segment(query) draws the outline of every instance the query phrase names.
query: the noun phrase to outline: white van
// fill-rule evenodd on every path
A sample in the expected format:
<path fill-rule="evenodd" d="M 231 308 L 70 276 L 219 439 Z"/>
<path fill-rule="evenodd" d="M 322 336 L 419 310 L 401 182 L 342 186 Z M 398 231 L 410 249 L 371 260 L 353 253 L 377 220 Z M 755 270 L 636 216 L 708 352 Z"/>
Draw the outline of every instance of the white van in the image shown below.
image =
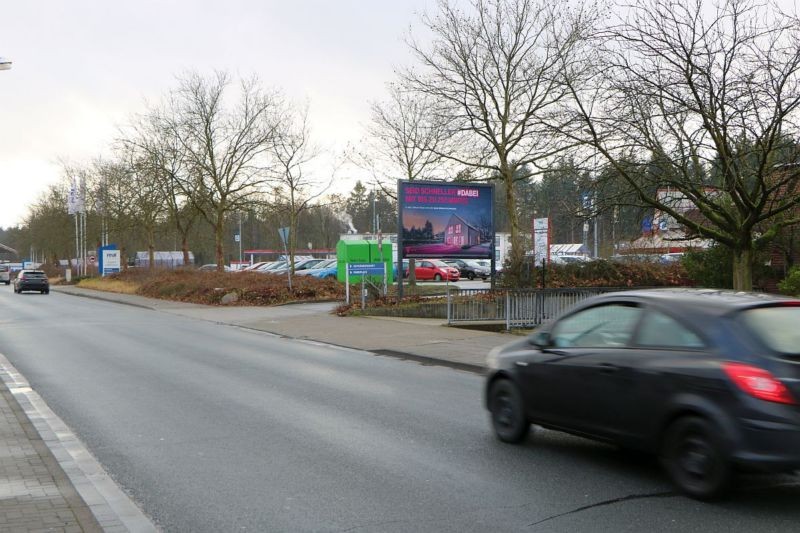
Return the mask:
<path fill-rule="evenodd" d="M 0 281 L 1 283 L 5 283 L 5 285 L 9 285 L 10 283 L 10 270 L 8 266 L 6 265 L 0 264 Z"/>

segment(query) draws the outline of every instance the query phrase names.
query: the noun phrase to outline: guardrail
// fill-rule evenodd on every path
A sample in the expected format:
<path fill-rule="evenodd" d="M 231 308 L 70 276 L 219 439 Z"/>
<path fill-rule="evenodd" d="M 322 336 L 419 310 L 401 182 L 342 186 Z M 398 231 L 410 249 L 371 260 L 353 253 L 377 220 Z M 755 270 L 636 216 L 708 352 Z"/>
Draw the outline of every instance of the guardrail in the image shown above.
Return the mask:
<path fill-rule="evenodd" d="M 482 322 L 505 323 L 506 329 L 535 327 L 546 321 L 556 317 L 582 300 L 600 294 L 625 290 L 625 288 L 559 288 L 557 289 L 503 289 L 499 290 L 483 289 L 449 289 L 447 300 L 447 321 L 449 325 L 461 323 Z"/>

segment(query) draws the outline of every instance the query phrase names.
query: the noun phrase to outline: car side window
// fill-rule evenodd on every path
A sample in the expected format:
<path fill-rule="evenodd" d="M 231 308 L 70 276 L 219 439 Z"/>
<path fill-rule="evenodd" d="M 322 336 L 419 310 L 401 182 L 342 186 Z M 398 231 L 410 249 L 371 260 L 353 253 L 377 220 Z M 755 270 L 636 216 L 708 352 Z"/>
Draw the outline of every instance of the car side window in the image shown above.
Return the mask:
<path fill-rule="evenodd" d="M 594 307 L 580 311 L 559 321 L 551 332 L 551 339 L 555 347 L 618 347 L 628 345 L 634 329 L 641 314 L 641 308 L 627 303 L 614 303 Z"/>
<path fill-rule="evenodd" d="M 640 346 L 692 349 L 701 349 L 706 345 L 699 336 L 673 318 L 659 311 L 650 310 L 644 317 L 636 339 L 636 344 Z"/>
<path fill-rule="evenodd" d="M 427 261 L 423 261 L 421 264 L 422 267 L 427 268 L 431 268 L 433 267 L 432 263 L 431 263 Z"/>

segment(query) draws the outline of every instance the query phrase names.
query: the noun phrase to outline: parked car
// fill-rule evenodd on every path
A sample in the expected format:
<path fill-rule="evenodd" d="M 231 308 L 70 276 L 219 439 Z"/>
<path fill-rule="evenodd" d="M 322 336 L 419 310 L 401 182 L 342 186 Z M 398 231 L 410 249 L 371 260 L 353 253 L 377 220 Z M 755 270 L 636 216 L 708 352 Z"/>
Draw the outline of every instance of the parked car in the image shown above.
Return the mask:
<path fill-rule="evenodd" d="M 459 270 L 439 260 L 424 259 L 420 260 L 416 260 L 415 275 L 417 280 L 430 280 L 439 281 L 444 280 L 455 281 L 459 281 Z"/>
<path fill-rule="evenodd" d="M 260 268 L 268 264 L 270 262 L 264 261 L 260 262 L 257 262 L 239 269 L 235 272 L 251 272 Z"/>
<path fill-rule="evenodd" d="M 204 271 L 217 271 L 217 264 L 205 264 L 200 267 L 199 270 Z M 230 266 L 224 265 L 223 268 L 225 272 L 230 272 L 231 270 Z"/>
<path fill-rule="evenodd" d="M 684 258 L 684 253 L 667 253 L 660 256 L 660 263 L 665 264 L 671 264 L 680 262 Z"/>
<path fill-rule="evenodd" d="M 8 266 L 6 265 L 0 265 L 0 282 L 4 283 L 5 285 L 9 285 L 11 281 L 10 280 L 10 270 Z"/>
<path fill-rule="evenodd" d="M 332 258 L 321 262 L 316 265 L 311 269 L 307 269 L 297 272 L 297 275 L 307 275 L 322 279 L 329 278 L 335 279 L 337 277 L 338 269 L 338 263 L 336 258 Z"/>
<path fill-rule="evenodd" d="M 491 259 L 476 259 L 475 262 L 481 266 L 491 271 Z M 503 264 L 499 262 L 496 262 L 495 267 L 495 273 L 498 274 L 503 271 Z"/>
<path fill-rule="evenodd" d="M 495 435 L 504 442 L 519 443 L 527 437 L 531 424 L 619 444 L 623 447 L 657 454 L 674 484 L 687 495 L 704 500 L 723 494 L 735 470 L 792 471 L 800 467 L 800 299 L 710 290 L 665 289 L 612 293 L 588 299 L 530 337 L 496 349 L 489 354 L 485 398 Z"/>
<path fill-rule="evenodd" d="M 264 273 L 271 273 L 275 270 L 283 268 L 287 263 L 286 261 L 273 261 L 275 262 L 270 262 L 254 270 L 255 272 Z"/>
<path fill-rule="evenodd" d="M 304 269 L 312 267 L 322 261 L 322 259 L 308 258 L 300 259 L 295 261 L 295 273 L 299 270 L 304 270 Z M 283 261 L 281 265 L 275 267 L 269 270 L 269 273 L 276 274 L 286 274 L 289 269 L 289 265 L 288 261 Z"/>
<path fill-rule="evenodd" d="M 588 262 L 592 260 L 586 256 L 576 255 L 560 255 L 558 256 L 551 256 L 550 260 L 552 264 L 558 264 L 562 265 L 571 264 L 578 264 Z"/>
<path fill-rule="evenodd" d="M 22 269 L 17 275 L 14 281 L 14 293 L 21 293 L 25 291 L 37 291 L 43 294 L 49 294 L 49 281 L 45 273 L 40 270 L 36 270 Z"/>
<path fill-rule="evenodd" d="M 476 277 L 485 280 L 491 275 L 489 267 L 482 266 L 474 260 L 463 260 L 460 259 L 456 260 L 445 260 L 444 262 L 450 266 L 458 269 L 460 278 L 466 278 L 473 281 Z"/>

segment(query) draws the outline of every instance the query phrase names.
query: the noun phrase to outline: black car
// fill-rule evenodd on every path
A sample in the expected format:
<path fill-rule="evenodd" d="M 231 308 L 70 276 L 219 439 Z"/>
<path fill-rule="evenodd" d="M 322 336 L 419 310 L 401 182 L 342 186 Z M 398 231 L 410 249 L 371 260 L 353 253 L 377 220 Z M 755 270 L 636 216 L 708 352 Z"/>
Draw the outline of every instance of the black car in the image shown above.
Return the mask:
<path fill-rule="evenodd" d="M 445 260 L 445 263 L 459 270 L 460 278 L 466 278 L 470 280 L 477 278 L 480 278 L 485 281 L 490 275 L 490 270 L 488 267 L 484 267 L 472 260 L 462 260 Z"/>
<path fill-rule="evenodd" d="M 527 438 L 531 424 L 617 444 L 625 448 L 657 454 L 672 481 L 682 492 L 699 499 L 709 499 L 724 493 L 735 470 L 790 471 L 800 468 L 800 300 L 753 294 L 706 290 L 677 289 L 619 292 L 588 299 L 530 337 L 493 350 L 487 359 L 490 370 L 486 383 L 485 400 L 497 438 L 514 444 Z"/>
<path fill-rule="evenodd" d="M 43 294 L 49 294 L 49 282 L 45 273 L 40 270 L 21 270 L 18 274 L 14 281 L 14 293 L 21 293 L 25 291 L 37 291 Z"/>

